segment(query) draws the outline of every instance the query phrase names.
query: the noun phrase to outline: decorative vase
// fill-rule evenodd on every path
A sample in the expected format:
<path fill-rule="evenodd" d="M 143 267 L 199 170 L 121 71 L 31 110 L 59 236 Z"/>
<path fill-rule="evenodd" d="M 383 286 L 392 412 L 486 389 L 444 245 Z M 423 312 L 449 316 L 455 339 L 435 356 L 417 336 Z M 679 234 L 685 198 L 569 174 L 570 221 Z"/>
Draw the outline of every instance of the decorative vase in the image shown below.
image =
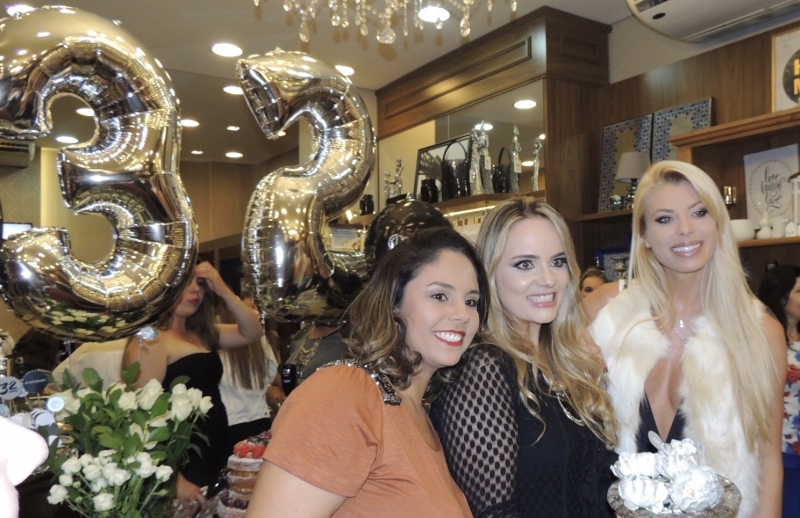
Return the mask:
<path fill-rule="evenodd" d="M 421 195 L 421 201 L 429 203 L 434 203 L 438 202 L 439 198 L 439 192 L 436 183 L 436 179 L 426 179 L 422 181 L 420 197 Z"/>
<path fill-rule="evenodd" d="M 374 203 L 373 196 L 369 194 L 365 194 L 360 201 L 360 211 L 361 215 L 374 214 Z"/>

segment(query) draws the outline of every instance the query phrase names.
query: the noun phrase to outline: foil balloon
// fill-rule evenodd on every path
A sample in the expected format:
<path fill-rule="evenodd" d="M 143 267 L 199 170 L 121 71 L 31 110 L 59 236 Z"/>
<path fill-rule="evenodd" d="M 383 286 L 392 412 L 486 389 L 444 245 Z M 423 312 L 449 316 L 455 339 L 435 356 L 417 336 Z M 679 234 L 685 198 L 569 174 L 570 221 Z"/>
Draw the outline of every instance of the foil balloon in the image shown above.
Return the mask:
<path fill-rule="evenodd" d="M 0 288 L 7 304 L 26 324 L 67 340 L 105 341 L 130 335 L 168 310 L 180 294 L 197 255 L 196 224 L 178 173 L 180 142 L 179 106 L 167 72 L 141 44 L 116 25 L 92 14 L 65 7 L 46 7 L 0 21 L 0 137 L 31 140 L 51 131 L 50 105 L 59 95 L 70 94 L 83 98 L 94 110 L 97 129 L 89 142 L 61 149 L 57 164 L 63 199 L 75 214 L 94 213 L 106 216 L 117 232 L 111 257 L 98 263 L 85 263 L 72 257 L 68 232 L 61 228 L 41 228 L 14 235 L 0 246 Z"/>
<path fill-rule="evenodd" d="M 436 227 L 448 227 L 452 225 L 443 214 L 432 205 L 413 199 L 408 199 L 389 205 L 378 214 L 370 226 L 365 240 L 364 251 L 369 271 L 373 271 L 377 262 L 390 250 L 404 240 L 410 237 L 416 232 L 425 228 Z"/>
<path fill-rule="evenodd" d="M 300 52 L 287 52 L 279 49 L 263 56 L 238 60 L 237 75 L 249 106 L 267 138 L 278 138 L 284 129 L 302 117 L 310 120 L 314 153 L 306 163 L 276 170 L 261 180 L 251 198 L 246 213 L 243 240 L 243 267 L 261 313 L 283 321 L 302 320 L 321 322 L 336 321 L 367 278 L 365 259 L 361 253 L 334 252 L 327 249 L 321 237 L 324 222 L 335 218 L 360 198 L 370 176 L 376 144 L 367 109 L 352 83 L 329 65 Z"/>

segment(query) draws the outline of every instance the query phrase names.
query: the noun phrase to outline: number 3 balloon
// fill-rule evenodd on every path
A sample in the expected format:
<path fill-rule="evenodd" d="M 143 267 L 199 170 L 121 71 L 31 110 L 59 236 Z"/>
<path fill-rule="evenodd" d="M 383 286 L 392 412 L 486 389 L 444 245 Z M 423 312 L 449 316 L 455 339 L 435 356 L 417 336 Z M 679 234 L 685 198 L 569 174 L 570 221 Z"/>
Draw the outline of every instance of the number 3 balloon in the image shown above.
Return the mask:
<path fill-rule="evenodd" d="M 375 138 L 366 107 L 352 83 L 332 67 L 301 52 L 287 52 L 279 49 L 260 57 L 238 60 L 237 74 L 251 110 L 267 138 L 277 138 L 283 129 L 305 116 L 311 123 L 314 154 L 306 164 L 278 169 L 261 180 L 251 198 L 246 215 L 243 242 L 243 266 L 261 312 L 282 320 L 332 321 L 339 318 L 344 307 L 359 290 L 367 275 L 363 253 L 337 253 L 326 249 L 321 236 L 323 222 L 337 216 L 359 199 L 369 178 L 375 149 Z"/>
<path fill-rule="evenodd" d="M 134 38 L 111 22 L 91 14 L 67 7 L 47 7 L 0 21 L 0 137 L 32 140 L 51 131 L 50 105 L 57 96 L 71 93 L 83 99 L 95 110 L 97 129 L 91 141 L 62 149 L 57 165 L 64 201 L 75 214 L 96 213 L 104 215 L 115 227 L 117 236 L 111 258 L 96 264 L 83 263 L 71 256 L 69 236 L 65 229 L 42 228 L 15 235 L 3 243 L 0 252 L 0 285 L 5 302 L 25 323 L 67 340 L 102 341 L 128 336 L 169 309 L 181 292 L 197 254 L 196 225 L 179 174 L 180 128 L 178 103 L 167 72 Z"/>

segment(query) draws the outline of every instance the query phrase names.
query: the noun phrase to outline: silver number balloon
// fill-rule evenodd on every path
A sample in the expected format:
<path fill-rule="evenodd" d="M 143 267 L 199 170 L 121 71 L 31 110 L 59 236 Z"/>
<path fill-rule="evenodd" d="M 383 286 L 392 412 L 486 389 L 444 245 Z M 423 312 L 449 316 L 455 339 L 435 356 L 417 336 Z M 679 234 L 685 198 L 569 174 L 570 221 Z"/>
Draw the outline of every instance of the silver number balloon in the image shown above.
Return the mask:
<path fill-rule="evenodd" d="M 53 100 L 62 94 L 76 94 L 95 110 L 97 130 L 89 142 L 61 149 L 57 165 L 63 198 L 74 214 L 93 213 L 104 215 L 115 228 L 117 236 L 111 256 L 100 263 L 84 263 L 71 256 L 69 236 L 65 229 L 41 228 L 13 236 L 0 248 L 0 285 L 5 302 L 24 322 L 61 338 L 100 342 L 130 335 L 171 307 L 188 278 L 197 253 L 196 226 L 179 174 L 180 128 L 179 105 L 168 75 L 159 62 L 122 28 L 93 14 L 66 7 L 44 7 L 29 13 L 0 20 L 0 137 L 32 140 L 51 131 L 50 107 Z"/>
<path fill-rule="evenodd" d="M 376 143 L 369 116 L 363 101 L 350 81 L 329 65 L 300 52 L 289 52 L 278 49 L 263 56 L 238 60 L 237 74 L 249 106 L 267 138 L 277 138 L 285 128 L 304 116 L 311 122 L 314 153 L 308 161 L 300 166 L 279 168 L 261 180 L 251 198 L 246 215 L 243 242 L 243 266 L 260 310 L 265 314 L 281 320 L 311 320 L 319 322 L 336 320 L 367 277 L 363 253 L 335 253 L 326 249 L 321 234 L 324 222 L 336 217 L 359 199 L 370 176 Z"/>

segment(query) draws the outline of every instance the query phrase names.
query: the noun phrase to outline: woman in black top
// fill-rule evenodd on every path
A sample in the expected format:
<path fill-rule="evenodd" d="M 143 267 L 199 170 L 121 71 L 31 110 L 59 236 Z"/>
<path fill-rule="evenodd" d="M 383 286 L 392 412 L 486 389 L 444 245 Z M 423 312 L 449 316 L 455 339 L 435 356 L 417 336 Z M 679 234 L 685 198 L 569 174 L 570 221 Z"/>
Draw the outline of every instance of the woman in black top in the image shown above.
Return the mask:
<path fill-rule="evenodd" d="M 616 441 L 616 424 L 608 395 L 603 389 L 604 364 L 586 336 L 578 286 L 578 274 L 573 245 L 566 223 L 554 209 L 531 198 L 518 198 L 499 204 L 484 221 L 477 241 L 491 281 L 488 343 L 474 347 L 465 354 L 459 379 L 442 387 L 432 407 L 431 417 L 439 432 L 452 475 L 466 495 L 475 517 L 590 517 L 614 515 L 606 500 L 606 493 L 613 479 L 610 467 L 617 457 L 609 449 Z"/>

